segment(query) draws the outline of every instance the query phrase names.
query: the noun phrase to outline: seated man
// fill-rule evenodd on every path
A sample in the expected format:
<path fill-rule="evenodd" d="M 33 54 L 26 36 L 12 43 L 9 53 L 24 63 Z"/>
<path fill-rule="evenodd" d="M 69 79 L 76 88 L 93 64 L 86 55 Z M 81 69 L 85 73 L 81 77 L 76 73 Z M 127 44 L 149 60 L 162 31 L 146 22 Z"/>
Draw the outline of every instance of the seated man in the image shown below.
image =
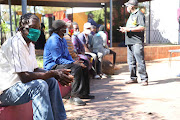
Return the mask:
<path fill-rule="evenodd" d="M 38 17 L 30 13 L 28 13 L 20 17 L 19 30 L 16 35 L 7 40 L 2 46 L 0 50 L 0 75 L 1 73 L 0 82 L 0 106 L 6 106 L 17 105 L 21 104 L 26 103 L 32 100 L 33 114 L 33 120 L 62 120 L 66 119 L 66 115 L 59 88 L 57 80 L 63 85 L 69 85 L 73 81 L 73 77 L 69 74 L 70 70 L 56 70 L 46 71 L 42 69 L 38 68 L 36 59 L 35 54 L 35 49 L 33 43 L 37 41 L 40 35 L 40 21 Z"/>
<path fill-rule="evenodd" d="M 68 35 L 67 32 L 65 36 L 64 34 L 64 39 L 66 40 L 68 48 L 69 53 L 73 59 L 74 60 L 82 60 L 84 65 L 89 69 L 91 68 L 91 66 L 89 60 L 85 54 L 82 54 L 77 51 L 74 47 L 72 40 L 72 37 L 74 40 L 74 35 L 71 35 L 74 33 L 68 32 Z M 66 18 L 62 20 L 65 22 L 66 22 L 66 23 L 68 30 L 69 31 L 73 31 L 73 26 L 71 21 Z M 89 73 L 86 74 L 89 76 Z"/>
<path fill-rule="evenodd" d="M 92 45 L 91 47 L 92 37 L 94 36 L 90 35 L 91 29 L 91 24 L 88 22 L 84 24 L 84 31 L 78 35 L 79 40 L 80 40 L 83 45 L 85 49 L 85 54 L 91 55 L 95 61 L 95 65 L 94 66 L 96 70 L 97 75 L 94 77 L 97 78 L 95 77 L 99 78 L 102 73 L 101 70 L 101 65 L 103 54 L 99 52 L 95 53 L 92 52 Z"/>
<path fill-rule="evenodd" d="M 65 38 L 67 43 L 69 54 L 70 52 L 71 57 L 75 60 L 79 59 L 78 58 L 78 56 L 74 50 L 74 47 L 71 40 L 72 34 L 71 36 L 72 33 L 70 32 L 74 29 L 71 28 L 73 28 L 72 23 L 69 19 L 65 18 L 64 17 L 63 21 L 66 22 L 67 27 L 69 32 L 65 34 L 67 35 L 64 35 L 64 40 Z"/>
<path fill-rule="evenodd" d="M 91 35 L 95 36 L 93 35 L 95 35 L 97 31 L 95 30 L 97 30 L 96 27 L 97 26 L 91 25 Z"/>
<path fill-rule="evenodd" d="M 45 31 L 45 27 L 44 23 L 41 23 L 41 32 L 40 36 L 35 44 L 35 49 L 42 49 L 43 51 L 44 47 L 44 46 L 46 42 L 46 38 L 44 33 Z"/>
<path fill-rule="evenodd" d="M 93 69 L 92 68 L 92 62 L 90 62 L 92 57 L 88 55 L 85 55 L 85 50 L 83 45 L 77 36 L 80 32 L 79 31 L 79 27 L 77 23 L 75 22 L 73 22 L 73 31 L 74 31 L 72 36 L 71 39 L 72 43 L 74 47 L 73 47 L 75 52 L 76 52 L 80 60 L 84 61 L 87 65 L 88 63 L 89 70 Z"/>
<path fill-rule="evenodd" d="M 81 62 L 83 61 L 76 60 L 78 61 L 74 61 L 69 53 L 68 49 L 67 48 L 67 43 L 65 39 L 63 38 L 66 31 L 67 26 L 65 22 L 61 20 L 55 20 L 52 25 L 53 29 L 53 33 L 47 41 L 45 45 L 44 52 L 43 60 L 44 64 L 44 68 L 47 70 L 55 70 L 64 68 L 71 69 L 71 73 L 74 77 L 74 80 L 71 86 L 71 98 L 69 99 L 70 103 L 74 104 L 75 105 L 85 105 L 87 104 L 80 99 L 81 98 L 93 99 L 95 97 L 89 95 L 89 83 L 88 70 L 86 66 Z"/>
<path fill-rule="evenodd" d="M 107 54 L 113 54 L 113 64 L 115 66 L 115 62 L 116 62 L 116 53 L 110 49 L 109 48 L 107 44 L 107 36 L 105 32 L 105 26 L 104 25 L 102 25 L 99 27 L 99 32 L 94 36 L 94 41 L 96 42 L 91 46 L 96 47 L 96 49 L 99 49 L 97 51 L 103 53 L 103 56 L 107 55 Z M 100 40 L 99 42 L 100 42 L 100 43 L 97 43 L 99 39 Z M 102 38 L 102 43 L 100 42 Z M 93 42 L 91 43 L 92 44 Z M 98 38 L 100 38 L 98 39 Z M 101 45 L 100 44 L 101 43 Z M 97 46 L 98 45 L 98 46 Z M 100 46 L 99 45 L 100 45 Z"/>

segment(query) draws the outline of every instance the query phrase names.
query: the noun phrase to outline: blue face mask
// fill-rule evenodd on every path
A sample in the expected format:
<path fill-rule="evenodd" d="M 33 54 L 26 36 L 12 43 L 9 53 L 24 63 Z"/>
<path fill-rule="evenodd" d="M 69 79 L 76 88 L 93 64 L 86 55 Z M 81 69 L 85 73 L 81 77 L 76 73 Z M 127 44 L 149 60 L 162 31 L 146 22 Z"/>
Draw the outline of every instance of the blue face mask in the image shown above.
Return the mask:
<path fill-rule="evenodd" d="M 28 37 L 31 41 L 36 42 L 37 42 L 38 39 L 41 33 L 41 31 L 39 29 L 29 28 L 29 34 L 27 35 L 27 39 Z"/>

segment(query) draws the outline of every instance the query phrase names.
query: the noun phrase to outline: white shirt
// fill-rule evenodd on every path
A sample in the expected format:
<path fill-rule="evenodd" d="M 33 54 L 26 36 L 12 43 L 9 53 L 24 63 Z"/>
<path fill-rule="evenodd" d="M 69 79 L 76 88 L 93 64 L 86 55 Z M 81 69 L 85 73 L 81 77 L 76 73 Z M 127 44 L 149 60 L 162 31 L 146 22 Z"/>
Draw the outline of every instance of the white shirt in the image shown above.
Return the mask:
<path fill-rule="evenodd" d="M 103 46 L 107 46 L 107 36 L 103 31 L 99 31 L 98 34 L 100 34 L 100 35 L 103 39 Z"/>
<path fill-rule="evenodd" d="M 29 43 L 29 48 L 27 44 L 23 38 L 20 32 L 19 31 L 16 35 L 8 39 L 2 46 L 0 50 L 0 94 L 5 90 L 12 86 L 18 82 L 21 82 L 20 78 L 18 77 L 17 73 L 24 72 L 32 72 L 38 67 L 35 53 L 35 48 L 33 43 Z"/>

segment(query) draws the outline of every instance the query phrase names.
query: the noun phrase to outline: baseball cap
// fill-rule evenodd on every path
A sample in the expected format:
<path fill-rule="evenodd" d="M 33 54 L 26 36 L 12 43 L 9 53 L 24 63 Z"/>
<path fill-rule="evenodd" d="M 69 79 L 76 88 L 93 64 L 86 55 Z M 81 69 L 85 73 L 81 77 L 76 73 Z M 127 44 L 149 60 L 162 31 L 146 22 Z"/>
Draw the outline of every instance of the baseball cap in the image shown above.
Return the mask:
<path fill-rule="evenodd" d="M 70 23 L 72 21 L 67 18 L 63 18 L 65 19 L 61 19 L 65 22 L 69 22 Z"/>
<path fill-rule="evenodd" d="M 71 24 L 71 20 L 70 20 L 66 18 L 65 18 L 63 19 L 62 20 L 67 23 L 65 24 L 68 26 L 72 25 Z"/>
<path fill-rule="evenodd" d="M 124 4 L 127 6 L 132 5 L 137 6 L 138 5 L 138 1 L 136 0 L 130 0 Z"/>
<path fill-rule="evenodd" d="M 84 28 L 91 28 L 91 23 L 88 22 L 84 24 Z"/>
<path fill-rule="evenodd" d="M 55 30 L 59 28 L 62 28 L 64 26 L 68 26 L 65 24 L 67 23 L 62 20 L 55 20 L 52 25 L 52 28 Z"/>

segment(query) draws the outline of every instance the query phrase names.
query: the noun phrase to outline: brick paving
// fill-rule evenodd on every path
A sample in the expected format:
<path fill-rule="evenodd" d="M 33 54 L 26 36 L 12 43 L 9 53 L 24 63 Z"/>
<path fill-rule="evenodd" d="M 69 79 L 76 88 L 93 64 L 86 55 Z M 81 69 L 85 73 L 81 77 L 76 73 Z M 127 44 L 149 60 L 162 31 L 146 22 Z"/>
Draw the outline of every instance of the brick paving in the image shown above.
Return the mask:
<path fill-rule="evenodd" d="M 115 75 L 113 75 L 108 78 L 104 78 L 100 80 L 92 79 L 91 82 L 91 94 L 96 96 L 96 98 L 92 100 L 85 100 L 88 104 L 85 106 L 77 106 L 69 104 L 67 99 L 63 99 L 64 101 L 65 107 L 67 114 L 68 120 L 179 120 L 180 118 L 180 93 L 179 95 L 180 89 L 180 78 L 176 78 L 176 74 L 180 73 L 180 57 L 174 57 L 171 63 L 171 67 L 169 63 L 169 59 L 160 59 L 152 61 L 146 61 L 147 70 L 149 77 L 149 86 L 140 86 L 140 84 L 126 85 L 125 86 L 124 81 L 129 79 L 128 65 L 124 63 L 115 65 L 121 69 L 115 71 Z M 140 79 L 137 80 L 140 81 Z"/>

